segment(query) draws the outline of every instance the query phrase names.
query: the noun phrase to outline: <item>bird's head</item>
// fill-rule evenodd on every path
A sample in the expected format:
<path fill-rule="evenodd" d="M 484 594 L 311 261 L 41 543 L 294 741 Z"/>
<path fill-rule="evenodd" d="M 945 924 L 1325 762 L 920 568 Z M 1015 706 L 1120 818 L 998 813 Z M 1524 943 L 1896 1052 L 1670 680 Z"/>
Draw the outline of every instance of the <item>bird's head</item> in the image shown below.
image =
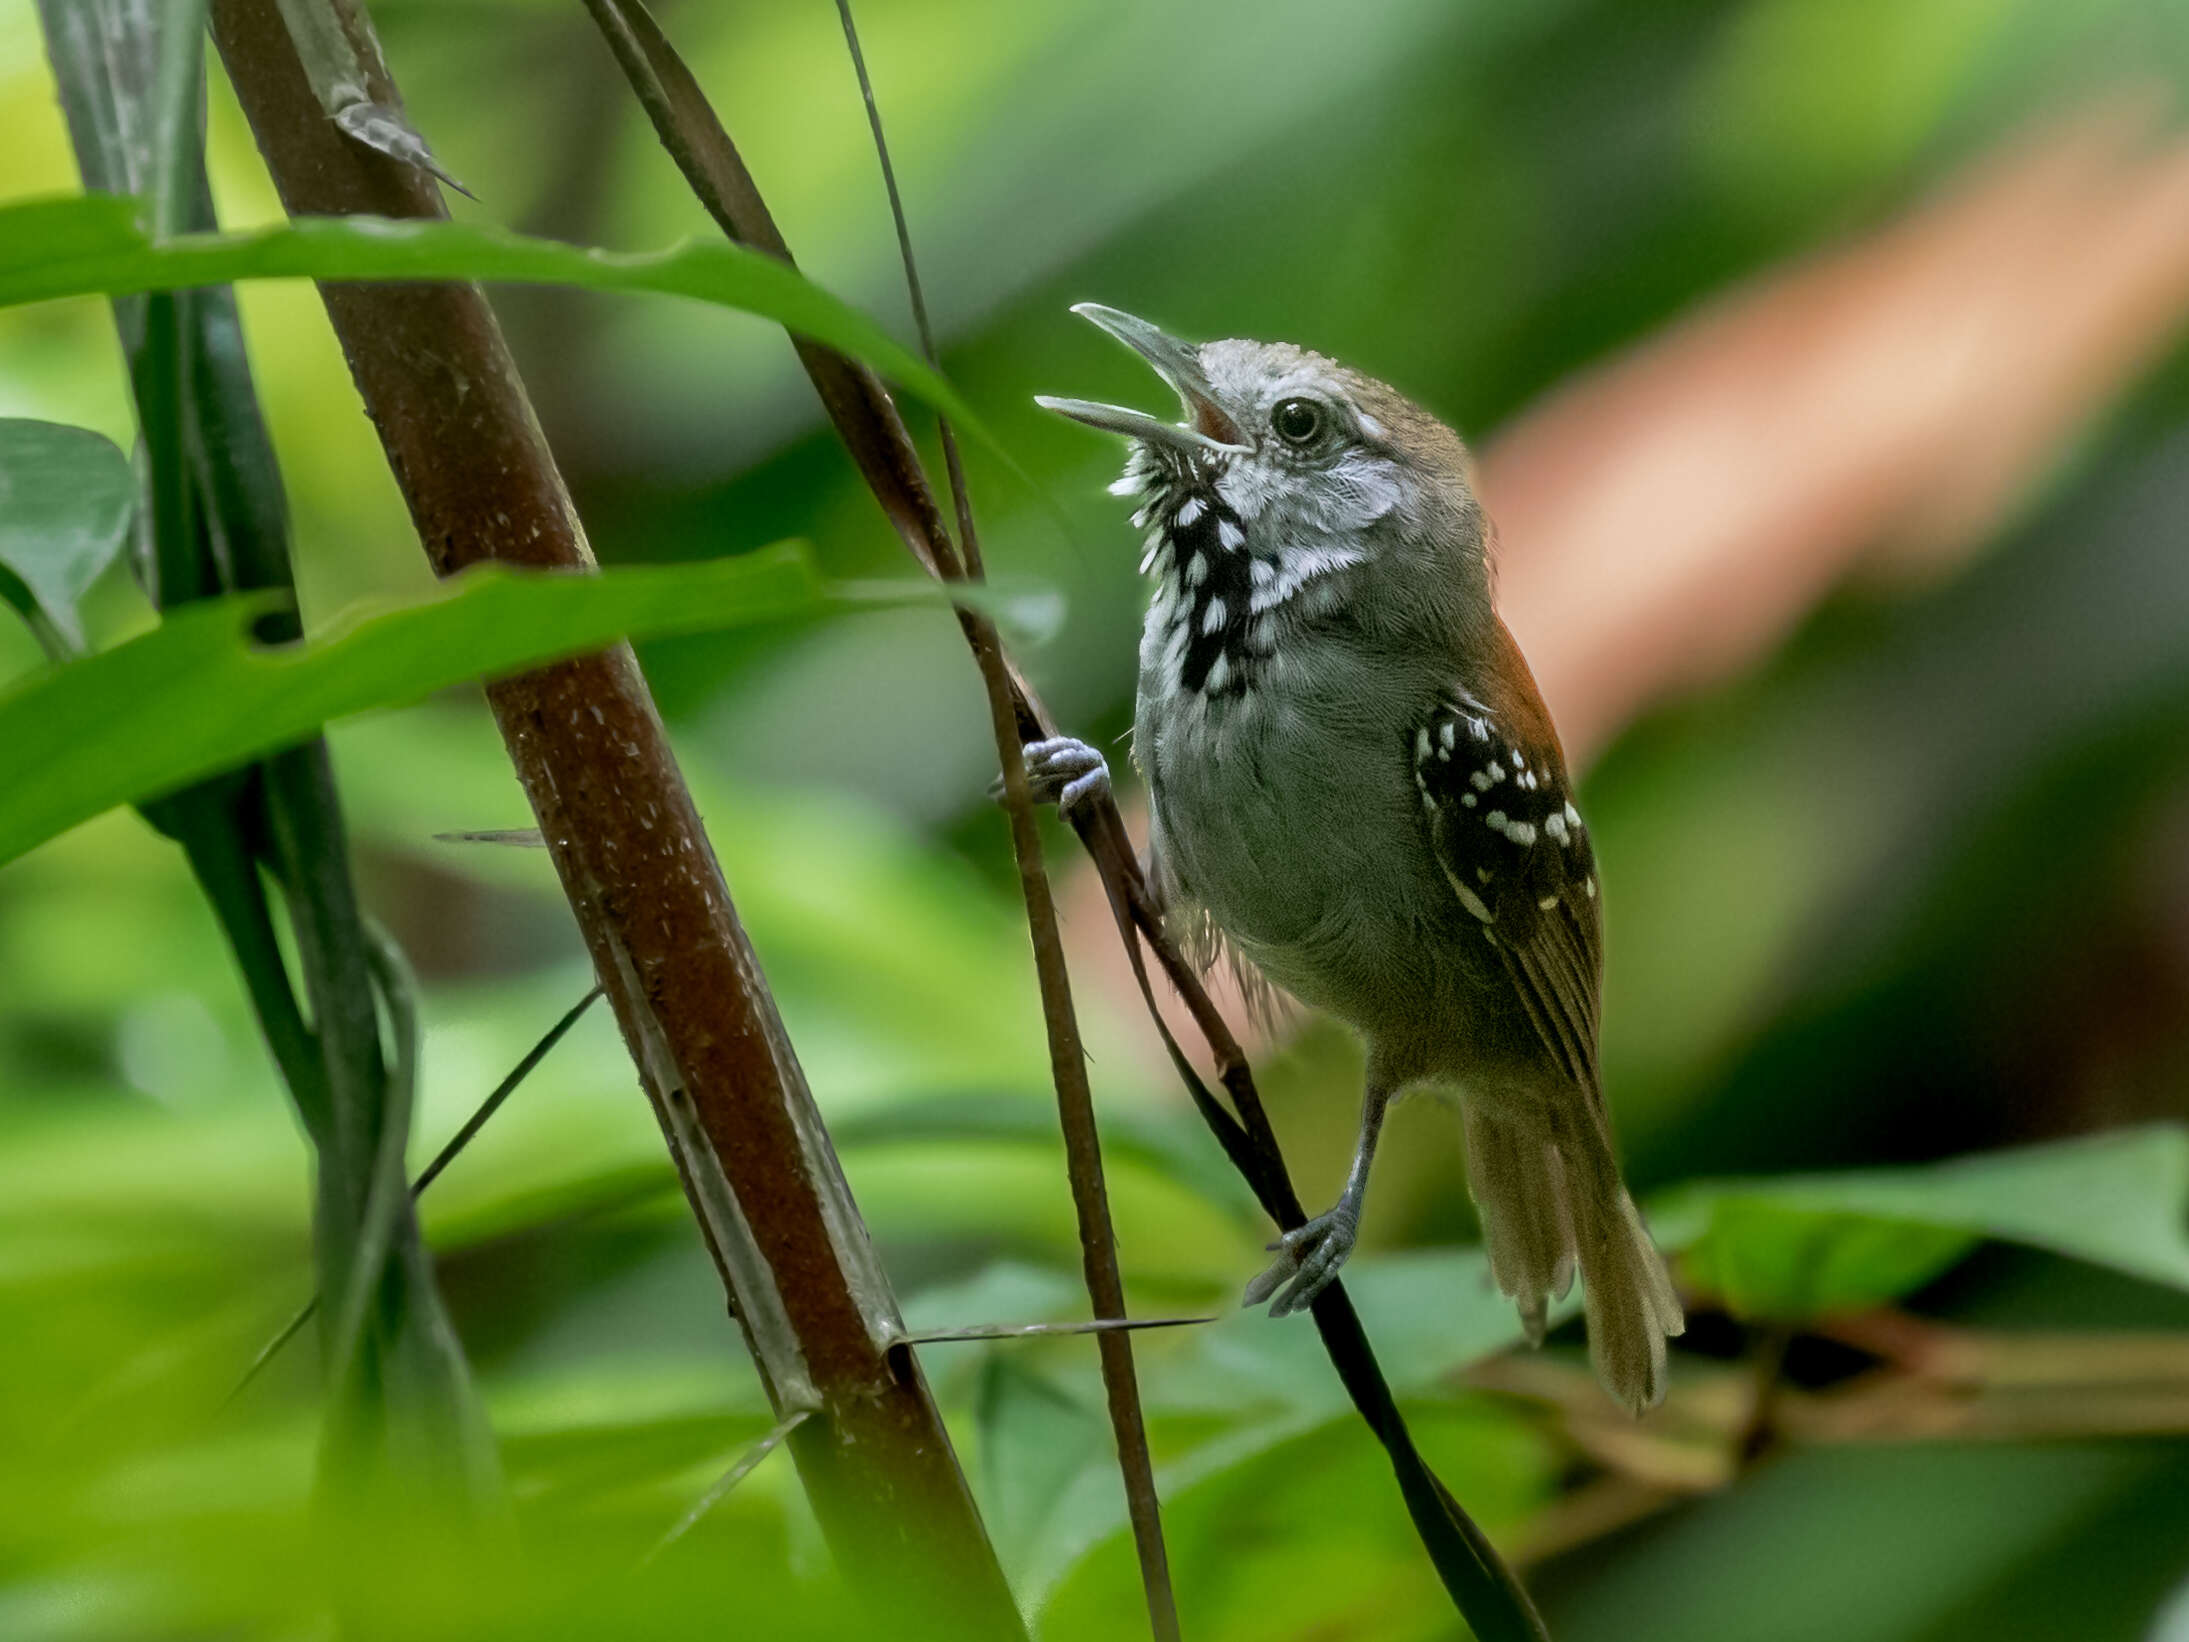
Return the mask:
<path fill-rule="evenodd" d="M 1134 441 L 1118 493 L 1144 497 L 1146 520 L 1159 534 L 1184 511 L 1191 525 L 1196 501 L 1221 511 L 1243 538 L 1242 549 L 1269 567 L 1261 573 L 1270 587 L 1393 557 L 1441 556 L 1461 547 L 1479 563 L 1481 530 L 1466 450 L 1455 434 L 1393 388 L 1320 354 L 1289 344 L 1230 339 L 1193 345 L 1119 310 L 1088 302 L 1073 310 L 1138 352 L 1178 395 L 1182 414 L 1177 423 L 1121 406 L 1042 396 L 1043 407 Z M 1151 537 L 1150 566 L 1169 559 L 1176 568 L 1189 561 Z"/>

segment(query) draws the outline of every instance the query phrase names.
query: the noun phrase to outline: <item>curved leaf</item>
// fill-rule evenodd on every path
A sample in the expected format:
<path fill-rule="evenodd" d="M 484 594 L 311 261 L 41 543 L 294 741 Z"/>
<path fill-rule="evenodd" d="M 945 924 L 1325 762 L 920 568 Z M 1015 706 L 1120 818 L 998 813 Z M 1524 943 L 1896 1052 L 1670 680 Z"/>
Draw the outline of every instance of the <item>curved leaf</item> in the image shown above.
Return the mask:
<path fill-rule="evenodd" d="M 84 641 L 76 604 L 125 543 L 136 499 L 136 480 L 127 456 L 106 437 L 86 429 L 39 421 L 0 419 L 0 593 L 56 651 L 81 651 Z"/>
<path fill-rule="evenodd" d="M 993 441 L 945 379 L 858 311 L 813 284 L 794 268 L 765 254 L 729 244 L 690 242 L 654 253 L 616 253 L 520 235 L 497 227 L 441 221 L 400 221 L 375 217 L 303 218 L 277 227 L 240 233 L 184 235 L 156 244 L 138 223 L 135 202 L 104 195 L 38 200 L 0 208 L 0 307 L 88 294 L 123 295 L 262 279 L 307 278 L 322 281 L 466 281 L 565 285 L 591 289 L 677 295 L 753 314 L 867 362 L 909 391 Z"/>
<path fill-rule="evenodd" d="M 285 605 L 278 595 L 237 596 L 196 604 L 139 638 L 36 677 L 0 695 L 0 865 L 109 807 L 151 797 L 303 739 L 334 717 L 411 702 L 470 679 L 501 675 L 640 634 L 686 633 L 775 620 L 823 608 L 941 597 L 920 584 L 892 594 L 824 592 L 802 551 L 789 548 L 691 565 L 623 568 L 597 574 L 521 573 L 489 566 L 455 577 L 447 592 L 399 607 L 353 610 L 319 638 L 275 649 L 252 642 L 253 621 Z M 147 715 L 141 704 L 157 700 L 163 710 Z"/>
<path fill-rule="evenodd" d="M 1961 1158 L 1924 1167 L 1695 1184 L 1653 1206 L 1652 1221 L 1666 1247 L 1683 1246 L 1688 1278 L 1746 1314 L 1794 1320 L 1891 1301 L 1938 1274 L 1984 1237 L 2015 1242 L 2104 1266 L 2152 1282 L 2189 1290 L 2189 1128 L 2159 1125 Z"/>

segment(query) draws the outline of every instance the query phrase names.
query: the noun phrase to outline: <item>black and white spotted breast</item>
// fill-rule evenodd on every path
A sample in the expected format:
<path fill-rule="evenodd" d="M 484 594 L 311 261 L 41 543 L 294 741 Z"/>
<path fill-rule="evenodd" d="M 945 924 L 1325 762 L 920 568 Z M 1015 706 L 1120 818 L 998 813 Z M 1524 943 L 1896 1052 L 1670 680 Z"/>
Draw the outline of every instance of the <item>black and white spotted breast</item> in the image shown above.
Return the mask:
<path fill-rule="evenodd" d="M 1153 571 L 1163 580 L 1157 606 L 1168 625 L 1162 659 L 1175 687 L 1212 696 L 1243 693 L 1250 685 L 1266 649 L 1267 629 L 1256 624 L 1255 593 L 1268 571 L 1258 572 L 1240 518 L 1209 483 L 1191 482 L 1167 487 L 1142 509 L 1134 521 L 1150 530 L 1143 571 Z"/>

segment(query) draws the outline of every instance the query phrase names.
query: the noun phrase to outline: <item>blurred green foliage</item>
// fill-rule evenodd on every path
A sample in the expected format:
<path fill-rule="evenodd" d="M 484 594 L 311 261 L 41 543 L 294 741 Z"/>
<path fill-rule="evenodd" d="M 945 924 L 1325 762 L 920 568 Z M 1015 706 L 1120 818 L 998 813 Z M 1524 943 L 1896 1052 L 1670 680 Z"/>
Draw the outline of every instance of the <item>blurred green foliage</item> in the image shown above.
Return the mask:
<path fill-rule="evenodd" d="M 2186 1157 L 2189 1104 L 2189 377 L 2171 356 L 2058 465 L 1973 566 L 1923 586 L 1841 592 L 1741 677 L 1632 726 L 1591 772 L 1586 797 L 1612 899 L 1606 1081 L 1639 1182 L 1699 1309 L 1670 1410 L 1614 1442 L 1579 1404 L 1482 1376 L 1533 1364 L 1473 1254 L 1454 1125 L 1431 1101 L 1402 1108 L 1350 1285 L 1431 1461 L 1528 1571 L 1561 1638 L 2156 1639 L 2166 1594 L 2189 1576 Z M 1116 454 L 1029 408 L 1035 390 L 1137 397 L 1146 385 L 1062 310 L 1099 297 L 1194 333 L 1291 336 L 1395 379 L 1470 432 L 1492 429 L 1567 374 L 1771 263 L 1874 220 L 2043 111 L 2123 80 L 2189 85 L 2189 19 L 2163 0 L 1698 0 L 1540 4 L 873 0 L 861 14 L 953 380 L 1068 519 L 978 449 L 971 454 L 992 562 L 1068 590 L 1071 620 L 1028 660 L 1052 705 L 1090 736 L 1127 724 L 1138 593 L 1129 534 L 1100 490 Z M 241 1368 L 310 1290 L 306 1160 L 223 947 L 177 852 L 133 816 L 110 811 L 0 872 L 0 1636 L 322 1635 L 329 1589 L 369 1585 L 405 1636 L 851 1634 L 790 1467 L 777 1455 L 641 1574 L 641 1559 L 770 1422 L 611 1024 L 586 1019 L 422 1206 L 508 1468 L 525 1558 L 477 1565 L 395 1531 L 329 1547 L 308 1525 L 315 1386 L 306 1340 L 231 1405 Z M 991 758 L 978 688 L 947 620 L 914 608 L 645 647 L 725 868 L 915 1328 L 1072 1317 L 1084 1306 L 1025 939 L 985 786 Z M 608 561 L 704 560 L 799 535 L 838 577 L 902 573 L 900 549 L 827 439 L 780 337 L 754 321 L 659 299 L 509 289 L 503 313 L 595 541 Z M 1441 1637 L 1455 1628 L 1377 1456 L 1306 1329 L 1235 1316 L 1138 1340 L 1188 1635 Z M 331 733 L 369 901 L 424 974 L 418 1162 L 588 983 L 582 953 L 541 857 L 432 839 L 529 820 L 482 707 L 464 691 Z M 383 0 L 373 11 L 420 127 L 485 201 L 458 216 L 633 251 L 706 230 L 576 7 L 539 0 Z M 1012 1577 L 1052 1638 L 1138 1635 L 1136 1582 L 1086 1341 L 923 1348 Z M 893 324 L 902 311 L 886 214 L 831 7 L 663 5 L 812 275 Z M 239 293 L 296 520 L 299 584 L 314 629 L 356 599 L 422 595 L 430 583 L 312 292 L 287 284 Z M 1129 999 L 1080 967 L 1134 1308 L 1225 1311 L 1267 1234 L 1166 1073 Z M 2099 1367 L 1998 1426 L 1786 1443 L 1735 1468 L 1751 1364 L 1782 1345 L 1789 1396 L 1845 1397 L 1896 1366 L 1849 1342 L 1836 1314 L 1886 1304 L 1955 1338 L 2084 1338 Z M 85 301 L 0 312 L 0 412 L 134 439 L 105 309 Z M 1264 1084 L 1310 1200 L 1340 1175 L 1359 1066 L 1343 1034 L 1313 1024 L 1263 1057 Z M 54 194 L 76 185 L 28 4 L 0 0 L 0 195 Z M 278 215 L 245 129 L 215 78 L 213 185 L 234 229 Z M 145 630 L 151 613 L 120 569 L 79 601 L 95 648 Z M 44 665 L 26 627 L 0 629 L 0 679 Z M 1625 1482 L 1663 1509 L 1573 1526 Z"/>

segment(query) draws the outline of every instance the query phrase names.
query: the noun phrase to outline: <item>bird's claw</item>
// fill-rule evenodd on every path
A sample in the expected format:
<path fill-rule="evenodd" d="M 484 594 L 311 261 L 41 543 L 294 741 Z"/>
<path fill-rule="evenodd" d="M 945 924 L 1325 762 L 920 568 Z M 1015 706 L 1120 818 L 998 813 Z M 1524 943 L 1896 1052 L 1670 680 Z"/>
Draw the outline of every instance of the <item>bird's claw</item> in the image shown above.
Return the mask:
<path fill-rule="evenodd" d="M 1080 804 L 1109 795 L 1111 778 L 1105 757 L 1095 748 L 1072 737 L 1059 737 L 1026 743 L 1022 749 L 1031 795 L 1036 803 L 1056 803 L 1061 814 L 1068 818 Z M 990 788 L 990 797 L 1000 800 L 1004 793 L 1000 777 Z"/>
<path fill-rule="evenodd" d="M 1356 1244 L 1359 1216 L 1343 1201 L 1337 1207 L 1289 1232 L 1268 1246 L 1278 1258 L 1250 1282 L 1243 1294 L 1242 1305 L 1252 1308 L 1270 1300 L 1270 1316 L 1283 1317 L 1306 1309 L 1334 1277 Z"/>

